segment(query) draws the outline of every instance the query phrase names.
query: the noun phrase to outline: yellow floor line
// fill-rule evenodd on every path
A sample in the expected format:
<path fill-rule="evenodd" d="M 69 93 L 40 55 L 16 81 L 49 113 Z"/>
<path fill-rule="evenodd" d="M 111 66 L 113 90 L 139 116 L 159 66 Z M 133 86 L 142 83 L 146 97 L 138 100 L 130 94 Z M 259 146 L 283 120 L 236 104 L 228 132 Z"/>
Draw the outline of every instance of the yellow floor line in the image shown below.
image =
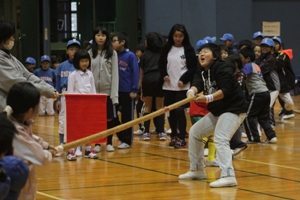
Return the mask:
<path fill-rule="evenodd" d="M 42 192 L 37 191 L 36 193 L 40 195 L 48 197 L 52 199 L 61 200 L 65 200 L 61 198 L 60 198 L 50 195 L 46 194 Z"/>

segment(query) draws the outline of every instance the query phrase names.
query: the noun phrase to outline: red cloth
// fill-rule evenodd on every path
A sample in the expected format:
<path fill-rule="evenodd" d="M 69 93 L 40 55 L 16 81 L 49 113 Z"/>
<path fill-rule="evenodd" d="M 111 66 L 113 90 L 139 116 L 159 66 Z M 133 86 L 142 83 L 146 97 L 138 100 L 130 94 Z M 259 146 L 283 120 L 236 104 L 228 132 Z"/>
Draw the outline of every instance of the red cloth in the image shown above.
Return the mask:
<path fill-rule="evenodd" d="M 202 117 L 206 115 L 209 111 L 207 109 L 207 103 L 195 102 L 190 102 L 190 108 L 189 112 L 191 117 L 196 116 L 202 116 Z"/>
<path fill-rule="evenodd" d="M 106 105 L 106 94 L 66 94 L 66 116 L 65 120 L 66 124 L 67 142 L 71 142 L 91 135 L 105 130 L 107 129 L 107 119 L 106 114 L 107 110 Z M 106 137 L 92 142 L 89 144 L 102 143 L 106 143 Z"/>

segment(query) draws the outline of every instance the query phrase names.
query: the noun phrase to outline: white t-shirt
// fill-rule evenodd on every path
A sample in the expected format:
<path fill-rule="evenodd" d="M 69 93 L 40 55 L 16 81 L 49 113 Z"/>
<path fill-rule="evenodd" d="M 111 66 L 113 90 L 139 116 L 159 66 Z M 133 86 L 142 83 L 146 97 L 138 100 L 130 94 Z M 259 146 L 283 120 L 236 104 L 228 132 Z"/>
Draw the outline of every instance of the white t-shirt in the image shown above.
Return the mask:
<path fill-rule="evenodd" d="M 181 76 L 188 70 L 186 64 L 186 59 L 184 53 L 184 47 L 178 47 L 172 46 L 168 54 L 167 61 L 168 61 L 167 66 L 167 72 L 169 76 L 170 80 L 170 82 L 164 82 L 163 87 L 164 90 L 170 90 L 175 91 L 188 90 L 190 87 L 190 82 L 187 82 L 189 83 L 183 85 L 183 87 L 178 87 L 178 82 Z"/>

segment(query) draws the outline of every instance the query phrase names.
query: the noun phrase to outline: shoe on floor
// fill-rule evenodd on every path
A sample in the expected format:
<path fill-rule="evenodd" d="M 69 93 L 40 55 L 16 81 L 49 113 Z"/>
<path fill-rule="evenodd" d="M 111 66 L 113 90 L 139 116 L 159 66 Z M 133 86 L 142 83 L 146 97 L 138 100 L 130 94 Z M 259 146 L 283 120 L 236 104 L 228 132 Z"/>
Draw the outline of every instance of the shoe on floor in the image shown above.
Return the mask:
<path fill-rule="evenodd" d="M 283 119 L 290 119 L 295 117 L 295 115 L 293 114 L 287 114 L 285 115 L 284 115 Z"/>
<path fill-rule="evenodd" d="M 216 188 L 223 187 L 229 187 L 236 186 L 237 184 L 236 178 L 234 177 L 225 177 L 221 178 L 216 181 L 210 183 L 210 187 Z"/>
<path fill-rule="evenodd" d="M 130 148 L 130 145 L 127 144 L 123 142 L 122 143 L 118 145 L 118 149 L 125 149 Z"/>
<path fill-rule="evenodd" d="M 84 158 L 85 157 L 86 158 L 90 158 L 94 159 L 98 158 L 98 156 L 95 151 L 91 149 L 90 151 L 85 150 Z"/>
<path fill-rule="evenodd" d="M 207 167 L 219 167 L 219 165 L 217 161 L 218 160 L 210 161 L 207 160 L 205 164 Z"/>
<path fill-rule="evenodd" d="M 281 115 L 279 115 L 279 122 L 284 122 L 284 116 L 286 115 L 283 114 Z"/>
<path fill-rule="evenodd" d="M 242 147 L 236 148 L 234 149 L 232 154 L 233 156 L 237 156 L 239 154 L 247 148 L 247 145 Z"/>
<path fill-rule="evenodd" d="M 147 141 L 151 140 L 150 139 L 150 133 L 145 133 L 140 136 L 140 140 Z"/>
<path fill-rule="evenodd" d="M 278 139 L 277 141 L 277 137 L 273 137 L 273 138 L 269 140 L 269 139 L 264 140 L 265 143 L 273 143 L 273 144 L 277 143 Z"/>
<path fill-rule="evenodd" d="M 67 156 L 67 160 L 72 161 L 78 160 L 77 159 L 77 158 L 73 150 L 70 150 Z"/>
<path fill-rule="evenodd" d="M 187 145 L 185 140 L 179 139 L 178 139 L 175 144 L 174 147 L 175 148 L 185 148 Z"/>
<path fill-rule="evenodd" d="M 107 144 L 106 147 L 106 151 L 109 152 L 113 152 L 115 150 L 113 146 L 111 144 Z"/>
<path fill-rule="evenodd" d="M 82 155 L 81 147 L 77 147 L 75 153 L 75 154 L 77 157 L 81 157 Z"/>
<path fill-rule="evenodd" d="M 170 141 L 169 146 L 174 146 L 176 143 L 178 139 L 177 137 L 172 137 L 171 142 Z"/>
<path fill-rule="evenodd" d="M 55 157 L 60 157 L 64 155 L 64 152 L 60 152 L 60 153 L 55 154 Z"/>
<path fill-rule="evenodd" d="M 163 133 L 159 133 L 158 138 L 159 136 L 159 140 L 164 141 L 166 141 L 168 138 L 167 134 Z"/>
<path fill-rule="evenodd" d="M 134 135 L 140 135 L 144 132 L 143 131 L 139 129 L 139 130 L 133 132 Z"/>
<path fill-rule="evenodd" d="M 243 131 L 241 137 L 246 138 L 247 138 L 247 134 L 244 132 Z"/>
<path fill-rule="evenodd" d="M 188 171 L 187 173 L 179 175 L 178 179 L 179 178 L 181 180 L 201 180 L 206 179 L 207 175 L 206 177 L 206 173 L 204 169 L 203 171 Z"/>
<path fill-rule="evenodd" d="M 100 144 L 95 144 L 95 146 L 94 151 L 98 153 L 102 150 L 100 149 L 102 149 Z"/>
<path fill-rule="evenodd" d="M 157 133 L 156 129 L 152 130 L 150 133 L 154 134 L 158 134 Z"/>
<path fill-rule="evenodd" d="M 172 130 L 170 129 L 169 128 L 166 132 L 167 134 L 171 134 Z"/>

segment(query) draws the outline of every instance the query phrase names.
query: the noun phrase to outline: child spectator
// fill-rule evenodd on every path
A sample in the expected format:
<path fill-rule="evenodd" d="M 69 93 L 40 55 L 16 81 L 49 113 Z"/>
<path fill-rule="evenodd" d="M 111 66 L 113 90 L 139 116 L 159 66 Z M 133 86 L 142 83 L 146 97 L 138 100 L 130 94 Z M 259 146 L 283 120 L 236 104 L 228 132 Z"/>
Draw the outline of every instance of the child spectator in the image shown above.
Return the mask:
<path fill-rule="evenodd" d="M 117 116 L 116 121 L 116 125 L 121 123 L 125 123 L 133 120 L 133 116 L 134 100 L 137 95 L 139 85 L 139 68 L 137 60 L 135 54 L 128 49 L 128 44 L 129 40 L 127 34 L 124 32 L 119 32 L 112 37 L 113 49 L 118 52 L 119 77 L 119 104 L 117 107 L 117 112 L 119 109 L 119 107 L 122 107 L 121 122 Z M 133 128 L 129 128 L 122 131 L 117 134 L 120 141 L 118 148 L 122 149 L 126 148 L 130 148 L 132 144 Z"/>
<path fill-rule="evenodd" d="M 245 47 L 248 47 L 253 48 L 253 44 L 250 40 L 244 39 L 245 40 L 241 40 L 239 43 L 239 47 L 238 45 L 239 49 L 238 47 L 239 50 Z"/>
<path fill-rule="evenodd" d="M 229 52 L 228 48 L 224 45 L 219 45 L 221 50 L 221 59 L 224 60 L 228 57 L 229 53 Z"/>
<path fill-rule="evenodd" d="M 34 73 L 34 74 L 42 80 L 43 80 L 50 85 L 55 88 L 56 86 L 56 76 L 55 72 L 51 67 L 50 69 L 51 62 L 50 57 L 47 55 L 42 55 L 41 58 L 40 63 L 41 61 L 41 68 L 35 70 Z M 46 115 L 44 114 L 50 115 L 54 115 L 55 112 L 53 107 L 54 103 L 54 102 L 53 98 L 47 98 L 43 96 L 42 95 L 40 99 L 39 110 L 38 115 Z"/>
<path fill-rule="evenodd" d="M 52 61 L 52 66 L 51 66 L 53 70 L 57 70 L 55 69 L 61 64 L 61 60 L 58 58 L 54 58 Z"/>
<path fill-rule="evenodd" d="M 225 33 L 222 38 L 219 39 L 224 42 L 224 44 L 228 49 L 228 55 L 235 54 L 239 55 L 238 54 L 237 44 L 234 43 L 234 39 L 233 35 L 229 33 Z"/>
<path fill-rule="evenodd" d="M 141 56 L 139 64 L 140 68 L 140 77 L 141 97 L 144 102 L 144 116 L 151 113 L 153 100 L 155 101 L 155 110 L 159 110 L 159 109 L 163 108 L 163 98 L 164 96 L 161 83 L 159 85 L 160 74 L 158 68 L 158 62 L 160 55 L 161 50 L 165 43 L 163 37 L 159 34 L 155 32 L 150 32 L 146 34 L 146 42 L 145 40 L 146 49 L 145 53 Z M 155 123 L 156 131 L 159 135 L 158 136 L 159 140 L 167 140 L 167 135 L 164 131 L 164 122 L 165 114 L 161 115 L 156 117 L 152 120 L 157 123 Z M 150 140 L 150 130 L 149 132 L 150 125 L 150 119 L 144 122 L 145 129 L 145 133 L 139 138 L 142 140 Z"/>
<path fill-rule="evenodd" d="M 90 68 L 91 63 L 91 59 L 90 56 L 86 50 L 81 49 L 76 52 L 74 56 L 73 63 L 75 70 L 69 75 L 68 80 L 68 86 L 67 93 L 91 94 L 95 94 L 96 93 L 94 80 L 92 72 L 91 72 L 87 69 Z M 90 144 L 86 144 L 85 152 L 83 157 L 96 159 L 98 156 L 94 150 L 92 149 Z M 81 147 L 77 147 L 75 154 L 77 156 L 82 156 L 82 154 Z M 69 151 L 74 152 L 74 149 L 70 149 Z M 71 153 L 68 154 L 71 155 Z"/>
<path fill-rule="evenodd" d="M 112 45 L 108 31 L 105 27 L 96 27 L 93 32 L 93 36 L 92 47 L 88 52 L 91 58 L 91 70 L 93 74 L 95 83 L 96 93 L 103 93 L 107 95 L 107 129 L 113 128 L 115 126 L 113 118 L 116 118 L 115 105 L 119 104 L 118 94 L 119 82 L 118 59 L 117 53 L 113 50 Z M 115 150 L 112 143 L 113 134 L 107 137 L 106 150 L 110 152 Z M 96 144 L 94 149 L 97 153 L 101 151 L 101 144 Z"/>
<path fill-rule="evenodd" d="M 67 44 L 66 54 L 68 55 L 68 60 L 65 61 L 61 63 L 55 71 L 56 73 L 56 90 L 60 93 L 65 92 L 67 91 L 68 83 L 68 77 L 75 69 L 73 65 L 73 60 L 75 53 L 79 50 L 80 46 L 80 42 L 75 39 L 71 40 L 69 40 Z M 63 95 L 62 97 L 57 99 L 56 109 L 59 110 L 59 129 L 58 127 L 59 138 L 60 144 L 63 145 L 64 141 L 64 137 L 65 129 L 64 131 L 65 119 L 65 98 Z M 75 152 L 70 152 L 69 151 L 70 155 L 68 155 L 68 160 L 76 160 Z M 63 153 L 59 153 L 54 156 L 62 156 Z"/>
<path fill-rule="evenodd" d="M 184 25 L 180 24 L 175 24 L 171 29 L 168 36 L 168 40 L 166 44 L 163 48 L 159 61 L 158 66 L 160 71 L 161 77 L 161 81 L 163 82 L 164 98 L 164 105 L 167 106 L 186 98 L 186 93 L 190 86 L 190 82 L 192 79 L 195 71 L 197 67 L 197 59 L 195 55 L 195 51 L 190 42 L 189 35 Z M 175 148 L 182 148 L 186 147 L 185 135 L 186 133 L 186 118 L 184 109 L 189 106 L 187 104 L 182 106 L 181 106 L 176 109 L 169 112 L 169 123 L 172 131 L 171 136 L 171 141 L 169 145 Z M 178 139 L 177 128 L 177 124 L 179 129 L 180 134 Z"/>
<path fill-rule="evenodd" d="M 270 95 L 267 87 L 265 82 L 262 77 L 262 73 L 259 66 L 258 66 L 253 62 L 255 58 L 255 54 L 252 48 L 247 47 L 240 50 L 240 56 L 243 66 L 242 70 L 246 76 L 246 85 L 250 96 L 250 100 L 249 104 L 246 118 L 245 123 L 246 132 L 248 137 L 249 143 L 260 143 L 260 137 L 258 131 L 257 126 L 254 120 L 256 117 L 259 123 L 263 129 L 267 137 L 267 139 L 263 142 L 276 143 L 277 141 L 277 137 L 269 122 L 270 106 Z"/>
<path fill-rule="evenodd" d="M 217 154 L 218 162 L 221 169 L 220 179 L 210 183 L 210 187 L 222 187 L 237 186 L 234 169 L 232 163 L 232 154 L 229 146 L 229 142 L 231 138 L 245 118 L 246 114 L 246 105 L 244 96 L 237 80 L 233 75 L 232 68 L 228 66 L 225 62 L 221 61 L 220 46 L 210 43 L 201 46 L 198 59 L 202 69 L 198 68 L 193 79 L 193 86 L 188 90 L 187 95 L 189 98 L 194 97 L 195 102 L 207 102 L 208 104 L 207 108 L 210 112 L 192 126 L 189 132 L 189 147 L 190 171 L 179 176 L 179 179 L 206 179 L 206 174 L 203 161 L 204 159 L 203 153 L 204 151 L 202 138 L 207 137 L 213 134 Z"/>
<path fill-rule="evenodd" d="M 30 83 L 26 82 L 20 82 L 13 85 L 8 94 L 7 99 L 7 106 L 11 107 L 12 111 L 10 118 L 17 130 L 17 134 L 15 134 L 13 142 L 13 147 L 15 147 L 12 154 L 28 163 L 29 169 L 29 175 L 26 184 L 21 191 L 19 199 L 35 199 L 37 188 L 37 181 L 35 169 L 35 165 L 40 165 L 40 166 L 48 164 L 52 159 L 52 154 L 47 150 L 51 150 L 55 151 L 55 148 L 48 143 L 43 141 L 43 139 L 33 134 L 31 127 L 34 122 L 34 119 L 37 114 L 38 110 L 38 106 L 40 98 L 40 94 L 34 85 Z"/>
<path fill-rule="evenodd" d="M 36 64 L 36 60 L 35 59 L 31 57 L 27 57 L 25 61 L 25 65 L 24 65 L 27 70 L 32 73 L 34 72 L 34 69 Z"/>
<path fill-rule="evenodd" d="M 259 58 L 261 55 L 261 46 L 259 45 L 254 45 L 254 46 L 255 60 L 260 59 Z M 257 63 L 255 61 L 253 62 Z"/>
<path fill-rule="evenodd" d="M 258 45 L 260 45 L 262 41 L 264 38 L 264 34 L 262 32 L 258 31 L 259 32 L 255 32 L 253 35 L 253 44 Z"/>
<path fill-rule="evenodd" d="M 29 170 L 27 165 L 22 159 L 12 156 L 13 150 L 13 139 L 15 134 L 17 134 L 17 131 L 15 127 L 12 123 L 7 117 L 7 112 L 2 112 L 4 113 L 0 113 L 0 199 L 18 199 L 21 190 L 25 185 L 27 181 Z M 7 188 L 7 193 L 2 189 Z"/>

